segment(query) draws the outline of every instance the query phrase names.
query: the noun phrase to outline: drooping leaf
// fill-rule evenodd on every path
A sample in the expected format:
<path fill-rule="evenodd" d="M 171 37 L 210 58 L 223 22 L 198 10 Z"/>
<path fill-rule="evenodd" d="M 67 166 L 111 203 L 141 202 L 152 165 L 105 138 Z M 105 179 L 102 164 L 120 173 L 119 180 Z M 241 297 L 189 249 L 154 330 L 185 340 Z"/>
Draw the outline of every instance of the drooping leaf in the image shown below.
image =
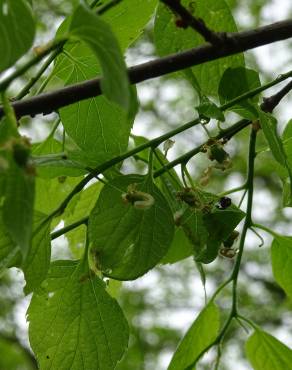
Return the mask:
<path fill-rule="evenodd" d="M 31 246 L 26 257 L 22 268 L 24 272 L 26 283 L 24 290 L 26 294 L 36 290 L 40 285 L 47 275 L 50 263 L 51 251 L 51 245 L 50 228 L 51 220 L 47 218 L 47 216 L 40 213 L 35 213 L 34 219 L 33 236 Z"/>
<path fill-rule="evenodd" d="M 48 277 L 43 283 L 41 288 L 34 294 L 28 310 L 29 330 L 30 343 L 41 369 L 46 370 L 50 369 L 67 370 L 90 370 L 94 369 L 107 370 L 113 370 L 126 349 L 128 340 L 128 326 L 121 310 L 116 301 L 106 292 L 104 283 L 97 277 L 92 276 L 85 262 L 78 263 L 71 261 L 55 261 L 51 266 Z"/>
<path fill-rule="evenodd" d="M 287 163 L 286 169 L 287 171 L 286 177 L 283 181 L 283 205 L 286 206 L 291 206 L 292 204 L 292 192 L 291 183 L 292 161 L 292 147 L 291 143 L 292 139 L 292 120 L 290 120 L 287 124 L 284 131 L 281 139 L 283 144 L 285 153 L 286 153 Z"/>
<path fill-rule="evenodd" d="M 254 370 L 283 370 L 292 369 L 292 351 L 288 347 L 271 335 L 259 329 L 253 333 L 246 343 L 246 353 L 249 360 L 252 365 Z"/>
<path fill-rule="evenodd" d="M 292 298 L 292 237 L 279 236 L 274 238 L 271 248 L 271 252 L 273 273 L 274 277 L 277 282 L 285 291 L 290 298 Z"/>
<path fill-rule="evenodd" d="M 13 65 L 32 45 L 35 33 L 35 25 L 33 15 L 29 4 L 24 0 L 0 0 L 0 47 L 1 51 L 0 66 L 0 73 L 4 70 Z"/>
<path fill-rule="evenodd" d="M 176 26 L 176 19 L 172 12 L 165 6 L 160 4 L 157 11 L 155 22 L 155 43 L 160 55 L 165 55 L 196 47 L 206 42 L 202 37 L 191 28 L 184 29 Z M 196 89 L 199 84 L 203 94 L 216 96 L 219 82 L 224 71 L 229 67 L 236 67 L 244 65 L 243 55 L 239 54 L 234 56 L 229 57 L 210 62 L 191 68 L 191 71 L 196 81 Z M 216 1 L 210 0 L 199 0 L 194 2 L 193 11 L 196 17 L 201 18 L 205 21 L 208 27 L 213 30 L 218 31 L 236 32 L 237 30 L 234 20 L 225 0 L 220 0 Z M 193 3 L 187 0 L 183 0 L 182 3 L 188 10 Z"/>
<path fill-rule="evenodd" d="M 98 200 L 90 216 L 89 223 L 89 238 L 91 245 L 91 252 L 94 257 L 97 266 L 96 267 L 111 277 L 122 280 L 132 280 L 144 274 L 158 263 L 166 253 L 173 238 L 174 225 L 171 211 L 167 202 L 162 194 L 149 177 L 135 176 L 130 175 L 118 177 L 105 186 L 101 192 Z M 127 193 L 128 186 L 133 186 L 137 183 L 137 191 L 149 194 L 150 196 L 154 198 L 154 202 L 149 209 L 137 209 L 131 203 L 125 204 L 122 198 L 122 192 Z"/>
<path fill-rule="evenodd" d="M 269 113 L 260 112 L 259 118 L 260 118 L 261 127 L 263 131 L 272 153 L 275 158 L 283 167 L 287 167 L 287 159 L 286 154 L 283 147 L 283 144 L 277 132 L 277 120 Z"/>
<path fill-rule="evenodd" d="M 219 311 L 216 305 L 211 302 L 203 309 L 183 338 L 175 352 L 169 365 L 168 370 L 184 370 L 198 359 L 202 351 L 210 345 L 217 336 L 220 326 L 220 318 Z"/>
<path fill-rule="evenodd" d="M 70 37 L 77 38 L 85 42 L 92 50 L 98 59 L 102 70 L 102 76 L 101 87 L 104 94 L 109 100 L 115 102 L 128 111 L 130 104 L 130 98 L 131 98 L 129 81 L 123 56 L 121 52 L 119 44 L 107 23 L 105 22 L 93 12 L 83 4 L 81 4 L 76 9 L 72 16 L 69 31 Z"/>
<path fill-rule="evenodd" d="M 67 133 L 86 154 L 87 165 L 92 166 L 98 165 L 112 157 L 120 154 L 127 149 L 129 134 L 133 123 L 137 108 L 135 104 L 136 99 L 134 89 L 132 89 L 132 111 L 128 116 L 124 110 L 113 104 L 103 97 L 92 98 L 87 100 L 62 109 L 60 111 L 63 124 Z M 125 0 L 111 9 L 102 16 L 110 25 L 118 40 L 123 51 L 135 40 L 149 20 L 154 9 L 156 1 L 152 0 L 148 1 L 137 1 Z M 59 56 L 55 65 L 53 76 L 63 81 L 66 85 L 93 78 L 100 74 L 101 70 L 92 51 L 84 42 L 74 43 L 66 43 L 65 49 L 66 53 Z M 57 34 L 61 35 L 68 30 L 70 23 L 70 19 L 68 19 L 61 26 Z M 125 15 L 127 15 L 127 22 L 125 22 Z"/>
<path fill-rule="evenodd" d="M 238 67 L 236 68 L 228 68 L 224 73 L 220 81 L 218 92 L 221 104 L 224 104 L 241 95 L 260 86 L 261 85 L 258 74 L 256 71 L 242 67 Z M 257 109 L 255 105 L 259 100 L 259 96 L 257 95 L 251 99 L 247 99 L 242 101 L 231 107 L 229 109 L 247 119 L 251 119 L 252 120 L 258 117 Z"/>
<path fill-rule="evenodd" d="M 261 112 L 259 113 L 260 123 L 263 131 L 272 153 L 274 157 L 278 162 L 281 165 L 286 169 L 288 174 L 289 180 L 289 193 L 288 198 L 285 205 L 290 207 L 292 204 L 292 168 L 289 163 L 289 158 L 288 160 L 287 154 L 289 154 L 289 149 L 286 155 L 283 143 L 277 132 L 277 120 L 272 115 L 268 113 Z M 288 128 L 286 134 L 288 136 Z"/>

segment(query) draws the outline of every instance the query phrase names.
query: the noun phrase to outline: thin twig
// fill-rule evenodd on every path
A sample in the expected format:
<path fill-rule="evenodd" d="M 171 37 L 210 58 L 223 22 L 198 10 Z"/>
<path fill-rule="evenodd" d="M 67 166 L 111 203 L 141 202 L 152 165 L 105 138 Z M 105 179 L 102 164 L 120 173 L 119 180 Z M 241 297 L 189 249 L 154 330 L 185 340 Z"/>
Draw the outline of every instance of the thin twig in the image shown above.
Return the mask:
<path fill-rule="evenodd" d="M 221 35 L 214 31 L 208 28 L 203 20 L 194 16 L 183 6 L 179 0 L 161 0 L 164 4 L 168 6 L 174 13 L 180 16 L 182 24 L 181 27 L 186 28 L 189 26 L 193 28 L 197 32 L 208 42 L 214 45 L 220 45 L 225 42 L 225 38 Z"/>
<path fill-rule="evenodd" d="M 277 106 L 284 96 L 288 94 L 292 89 L 292 81 L 289 82 L 289 83 L 285 85 L 282 89 L 275 94 L 267 98 L 265 98 L 264 97 L 263 102 L 261 105 L 261 109 L 266 112 L 272 113 L 272 112 L 276 106 Z"/>

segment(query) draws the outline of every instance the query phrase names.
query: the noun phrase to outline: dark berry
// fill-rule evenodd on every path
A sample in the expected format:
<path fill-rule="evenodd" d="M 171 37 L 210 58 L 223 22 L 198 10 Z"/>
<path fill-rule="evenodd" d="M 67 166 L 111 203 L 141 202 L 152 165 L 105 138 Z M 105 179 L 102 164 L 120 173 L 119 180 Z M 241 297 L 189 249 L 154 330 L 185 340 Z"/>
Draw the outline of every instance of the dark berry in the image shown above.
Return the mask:
<path fill-rule="evenodd" d="M 217 203 L 216 202 L 216 207 L 219 209 L 224 209 L 228 208 L 231 204 L 231 199 L 228 197 L 222 197 L 222 199 L 221 197 Z"/>

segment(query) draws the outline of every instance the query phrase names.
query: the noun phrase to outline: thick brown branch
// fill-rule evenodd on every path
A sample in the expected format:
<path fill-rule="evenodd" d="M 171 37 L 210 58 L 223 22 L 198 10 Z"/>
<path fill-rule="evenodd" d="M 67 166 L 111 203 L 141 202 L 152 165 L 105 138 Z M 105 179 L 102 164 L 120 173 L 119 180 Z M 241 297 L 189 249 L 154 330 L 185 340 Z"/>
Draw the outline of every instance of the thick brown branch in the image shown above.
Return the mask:
<path fill-rule="evenodd" d="M 185 28 L 190 26 L 202 36 L 206 41 L 218 46 L 224 41 L 222 37 L 217 32 L 213 31 L 208 28 L 203 20 L 195 17 L 181 4 L 180 0 L 161 0 L 164 4 L 168 6 L 171 10 L 181 18 L 180 21 L 183 23 L 179 26 Z"/>
<path fill-rule="evenodd" d="M 292 37 L 292 20 L 287 20 L 253 30 L 227 35 L 227 38 L 233 40 L 232 44 L 229 41 L 225 46 L 220 48 L 208 44 L 203 46 L 161 58 L 129 68 L 128 72 L 131 83 L 133 84 L 164 75 L 213 60 L 228 56 L 264 45 L 272 43 Z M 40 113 L 47 114 L 60 108 L 101 94 L 100 79 L 98 78 L 69 86 L 52 92 L 39 95 L 32 98 L 21 101 L 13 102 L 13 106 L 18 118 L 27 115 L 33 116 Z M 3 110 L 0 106 L 0 119 L 3 115 Z"/>

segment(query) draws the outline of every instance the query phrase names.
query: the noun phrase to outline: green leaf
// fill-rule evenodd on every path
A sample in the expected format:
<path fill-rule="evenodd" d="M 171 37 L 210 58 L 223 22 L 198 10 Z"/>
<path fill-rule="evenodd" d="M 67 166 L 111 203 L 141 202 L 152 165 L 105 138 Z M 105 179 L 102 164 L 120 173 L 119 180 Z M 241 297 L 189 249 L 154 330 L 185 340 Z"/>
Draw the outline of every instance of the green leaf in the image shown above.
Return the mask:
<path fill-rule="evenodd" d="M 133 122 L 133 118 L 129 119 L 124 111 L 119 107 L 109 103 L 104 97 L 98 97 L 74 104 L 60 110 L 62 122 L 67 133 L 86 154 L 91 165 L 97 166 L 105 161 L 126 151 L 128 144 L 128 139 Z"/>
<path fill-rule="evenodd" d="M 278 236 L 274 238 L 271 248 L 271 253 L 273 273 L 274 277 L 277 282 L 285 291 L 290 298 L 292 298 L 292 237 Z"/>
<path fill-rule="evenodd" d="M 48 277 L 43 283 L 41 288 L 34 294 L 28 310 L 29 330 L 30 343 L 38 361 L 39 367 L 43 370 L 53 369 L 64 370 L 90 370 L 94 369 L 113 370 L 126 349 L 128 341 L 128 326 L 121 310 L 117 303 L 105 290 L 105 285 L 98 277 L 94 277 L 84 262 L 78 263 L 71 261 L 55 261 L 51 266 Z"/>
<path fill-rule="evenodd" d="M 32 231 L 32 229 L 35 188 L 35 182 L 34 175 L 30 173 L 28 169 L 20 166 L 13 160 L 11 160 L 7 172 L 6 177 L 5 198 L 3 206 L 3 212 L 5 216 L 4 222 L 13 240 L 20 248 L 23 255 L 26 256 L 30 246 Z"/>
<path fill-rule="evenodd" d="M 235 228 L 245 216 L 245 213 L 236 206 L 232 205 L 226 209 L 222 210 L 215 207 L 210 214 L 204 214 L 204 221 L 209 234 L 209 237 L 206 245 L 206 249 L 202 251 L 196 260 L 203 263 L 210 263 L 217 257 L 219 248 L 222 242 L 225 241 Z"/>
<path fill-rule="evenodd" d="M 155 22 L 155 42 L 159 55 L 166 55 L 195 47 L 205 43 L 202 37 L 190 27 L 186 29 L 176 27 L 175 21 L 175 17 L 171 11 L 165 6 L 160 4 L 157 11 Z M 218 84 L 224 71 L 229 67 L 236 67 L 244 65 L 243 54 L 236 55 L 195 66 L 191 70 L 197 83 L 194 85 L 199 85 L 204 95 L 217 95 Z M 195 1 L 194 10 L 196 17 L 201 18 L 206 22 L 207 26 L 216 31 L 234 32 L 238 31 L 229 8 L 224 0 L 199 0 Z M 183 0 L 182 4 L 189 8 L 190 0 Z"/>
<path fill-rule="evenodd" d="M 241 67 L 236 68 L 228 68 L 224 73 L 220 81 L 218 92 L 220 98 L 220 102 L 222 105 L 239 96 L 249 91 L 261 86 L 259 76 L 257 72 L 253 70 Z M 247 119 L 253 120 L 258 117 L 258 112 L 255 103 L 256 105 L 260 97 L 257 95 L 253 98 L 244 100 L 233 106 L 228 109 L 238 114 Z"/>
<path fill-rule="evenodd" d="M 64 221 L 64 226 L 67 226 L 73 223 L 78 221 L 83 218 L 88 216 L 92 210 L 99 196 L 102 187 L 102 183 L 97 182 L 76 195 L 71 201 L 67 207 L 62 217 Z M 77 228 L 65 234 L 69 242 L 69 247 L 75 258 L 81 258 L 84 252 L 84 248 L 87 229 L 85 225 L 82 225 Z"/>
<path fill-rule="evenodd" d="M 89 238 L 91 246 L 91 252 L 94 257 L 96 263 L 96 267 L 102 270 L 106 274 L 116 279 L 125 280 L 132 280 L 144 274 L 158 263 L 166 253 L 169 247 L 173 237 L 174 225 L 172 214 L 168 204 L 161 192 L 153 183 L 151 179 L 147 177 L 128 175 L 130 176 L 121 176 L 113 180 L 101 190 L 100 196 L 90 216 L 89 223 Z M 126 193 L 128 186 L 136 183 L 138 191 L 150 194 L 154 199 L 154 204 L 148 209 L 136 209 L 131 203 L 125 204 L 122 198 L 122 193 Z"/>
<path fill-rule="evenodd" d="M 255 370 L 287 370 L 292 369 L 292 351 L 288 347 L 271 335 L 259 329 L 257 329 L 254 333 L 248 340 L 246 343 L 246 353 L 249 360 Z"/>
<path fill-rule="evenodd" d="M 111 158 L 124 152 L 127 148 L 129 136 L 136 112 L 135 102 L 137 97 L 132 97 L 133 110 L 129 116 L 120 108 L 103 97 L 97 97 L 81 102 L 72 105 L 61 110 L 61 119 L 67 133 L 86 154 L 88 159 L 87 164 L 91 166 L 95 166 Z M 125 0 L 104 14 L 102 18 L 106 20 L 110 25 L 118 40 L 123 51 L 136 39 L 149 20 L 155 6 L 156 2 L 152 0 L 146 1 L 139 0 L 134 2 L 131 0 Z M 100 68 L 96 62 L 96 58 L 91 49 L 83 42 L 75 43 L 66 43 L 65 50 L 67 54 L 61 54 L 57 59 L 53 73 L 54 78 L 60 79 L 68 85 L 92 78 L 96 77 L 100 72 Z M 68 29 L 70 19 L 67 19 L 60 27 L 58 34 L 61 35 Z M 127 22 L 125 22 L 125 14 L 127 14 Z M 132 94 L 135 94 L 135 90 L 131 89 Z"/>
<path fill-rule="evenodd" d="M 208 97 L 204 96 L 202 96 L 200 100 L 200 105 L 196 108 L 200 117 L 209 119 L 212 118 L 216 119 L 223 122 L 225 118 L 222 112 L 216 104 L 211 101 Z"/>
<path fill-rule="evenodd" d="M 283 167 L 287 167 L 287 159 L 286 154 L 284 150 L 282 142 L 277 132 L 277 120 L 269 113 L 260 112 L 259 116 L 260 120 L 261 127 L 263 131 L 272 153 L 275 158 Z"/>
<path fill-rule="evenodd" d="M 71 177 L 67 177 L 65 176 L 52 179 L 45 179 L 37 177 L 36 178 L 35 203 L 35 210 L 48 215 L 57 208 L 60 204 L 79 182 L 83 178 Z"/>
<path fill-rule="evenodd" d="M 161 261 L 161 263 L 166 264 L 171 264 L 175 263 L 192 255 L 193 253 L 193 247 L 182 228 L 178 226 L 175 230 L 174 238 L 168 251 Z"/>
<path fill-rule="evenodd" d="M 110 9 L 104 14 L 102 15 L 102 19 L 106 21 L 110 25 L 112 30 L 117 38 L 123 51 L 136 41 L 139 36 L 141 35 L 144 28 L 150 20 L 156 7 L 158 0 L 135 0 L 134 2 L 131 0 L 124 0 Z"/>
<path fill-rule="evenodd" d="M 33 155 L 32 160 L 37 170 L 37 175 L 44 178 L 52 178 L 60 176 L 80 176 L 85 174 L 88 172 L 84 168 L 83 164 L 79 163 L 76 161 L 72 160 L 68 154 L 63 152 L 63 144 L 52 137 L 50 137 L 42 142 L 38 144 L 34 144 L 32 152 Z"/>
<path fill-rule="evenodd" d="M 22 267 L 26 281 L 26 285 L 24 289 L 25 293 L 28 294 L 33 291 L 35 291 L 46 277 L 50 265 L 51 249 L 51 244 L 50 229 L 51 219 L 48 219 L 47 216 L 40 213 L 36 213 L 34 219 L 34 229 L 32 241 L 32 244 L 29 250 L 26 258 Z"/>
<path fill-rule="evenodd" d="M 181 212 L 181 216 L 178 216 L 176 223 L 182 228 L 190 243 L 192 244 L 195 261 L 207 264 L 212 262 L 217 257 L 219 248 L 223 241 L 225 241 L 242 219 L 244 217 L 244 213 L 237 207 L 232 204 L 227 209 L 217 209 L 216 204 L 219 199 L 216 195 L 196 189 L 192 192 L 196 195 L 196 200 L 201 203 L 201 207 L 196 208 L 196 207 L 189 206 Z M 180 248 L 179 244 L 176 248 Z"/>
<path fill-rule="evenodd" d="M 35 33 L 35 25 L 33 15 L 30 7 L 26 1 L 22 0 L 0 0 L 0 46 L 1 50 L 0 67 L 0 72 L 1 72 L 14 64 L 31 46 L 33 42 Z"/>
<path fill-rule="evenodd" d="M 266 139 L 268 143 L 272 153 L 274 157 L 278 162 L 281 165 L 287 170 L 290 182 L 289 186 L 290 188 L 290 202 L 288 199 L 285 205 L 290 207 L 292 204 L 292 168 L 290 165 L 288 157 L 287 159 L 287 154 L 290 154 L 289 149 L 286 155 L 283 143 L 277 132 L 277 121 L 270 113 L 259 112 L 260 123 Z M 288 134 L 291 131 L 287 129 L 285 136 L 284 136 L 286 141 Z"/>
<path fill-rule="evenodd" d="M 5 270 L 5 269 L 15 264 L 13 263 L 21 259 L 21 256 L 20 251 L 18 247 L 13 241 L 10 235 L 6 229 L 3 218 L 4 217 L 2 209 L 1 208 L 0 217 L 0 277 Z"/>
<path fill-rule="evenodd" d="M 130 98 L 131 98 L 129 81 L 125 63 L 118 43 L 109 25 L 88 8 L 82 4 L 78 6 L 73 14 L 69 30 L 70 37 L 77 38 L 87 43 L 90 47 L 98 59 L 102 70 L 102 74 L 101 87 L 104 94 L 109 100 L 116 103 L 128 111 L 130 104 Z"/>
<path fill-rule="evenodd" d="M 169 365 L 168 370 L 184 370 L 196 361 L 203 350 L 205 349 L 213 342 L 217 335 L 220 327 L 220 314 L 216 305 L 211 302 L 204 308 L 187 332 L 175 352 Z"/>

